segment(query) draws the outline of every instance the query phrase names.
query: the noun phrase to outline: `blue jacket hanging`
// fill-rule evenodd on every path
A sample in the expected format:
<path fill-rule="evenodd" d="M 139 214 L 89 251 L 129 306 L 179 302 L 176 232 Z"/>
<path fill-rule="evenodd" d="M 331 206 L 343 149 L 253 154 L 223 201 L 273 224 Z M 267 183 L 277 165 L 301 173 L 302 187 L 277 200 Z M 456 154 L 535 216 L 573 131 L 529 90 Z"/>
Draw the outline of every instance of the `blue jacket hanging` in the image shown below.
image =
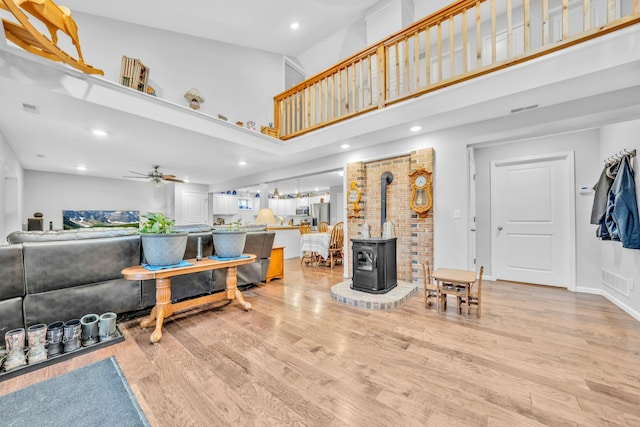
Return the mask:
<path fill-rule="evenodd" d="M 629 156 L 624 156 L 620 162 L 620 167 L 609 192 L 607 207 L 604 219 L 604 224 L 611 240 L 617 240 L 621 241 L 624 248 L 640 249 L 640 222 L 638 214 L 638 208 L 635 188 L 634 175 L 629 163 Z"/>

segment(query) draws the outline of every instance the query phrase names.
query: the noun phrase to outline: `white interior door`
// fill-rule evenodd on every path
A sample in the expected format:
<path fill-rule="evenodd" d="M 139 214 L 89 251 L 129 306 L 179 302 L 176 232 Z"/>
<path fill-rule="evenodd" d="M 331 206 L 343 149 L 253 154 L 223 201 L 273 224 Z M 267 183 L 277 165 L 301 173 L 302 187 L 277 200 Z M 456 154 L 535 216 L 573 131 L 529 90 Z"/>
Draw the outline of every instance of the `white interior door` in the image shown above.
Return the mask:
<path fill-rule="evenodd" d="M 207 212 L 207 192 L 190 191 L 184 190 L 182 198 L 182 217 L 181 224 L 209 224 Z"/>
<path fill-rule="evenodd" d="M 573 153 L 562 153 L 546 156 L 492 162 L 491 173 L 492 259 L 493 274 L 496 279 L 575 288 L 575 229 L 574 172 Z"/>

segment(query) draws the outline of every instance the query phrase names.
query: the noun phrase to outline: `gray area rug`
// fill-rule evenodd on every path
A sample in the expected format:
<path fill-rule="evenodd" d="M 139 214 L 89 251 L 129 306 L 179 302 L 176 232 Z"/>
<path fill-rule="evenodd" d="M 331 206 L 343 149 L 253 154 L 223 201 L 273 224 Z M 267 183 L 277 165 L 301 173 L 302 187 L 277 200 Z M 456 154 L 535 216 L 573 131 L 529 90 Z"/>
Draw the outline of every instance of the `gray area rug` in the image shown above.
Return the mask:
<path fill-rule="evenodd" d="M 114 357 L 106 359 L 30 386 L 7 395 L 0 397 L 0 426 L 35 426 L 46 427 L 71 426 L 75 427 L 88 426 L 150 426 Z"/>

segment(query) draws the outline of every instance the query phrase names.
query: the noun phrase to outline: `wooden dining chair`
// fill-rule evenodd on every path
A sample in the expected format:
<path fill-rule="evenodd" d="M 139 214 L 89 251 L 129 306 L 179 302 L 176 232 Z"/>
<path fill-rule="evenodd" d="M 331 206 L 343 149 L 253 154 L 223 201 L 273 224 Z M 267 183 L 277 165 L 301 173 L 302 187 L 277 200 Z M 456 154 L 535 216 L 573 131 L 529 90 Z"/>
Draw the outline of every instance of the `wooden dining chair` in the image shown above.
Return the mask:
<path fill-rule="evenodd" d="M 301 265 L 307 265 L 316 262 L 316 257 L 315 253 L 306 251 L 301 258 Z M 309 224 L 304 224 L 300 225 L 299 230 L 300 235 L 308 234 L 312 232 L 311 228 Z"/>
<path fill-rule="evenodd" d="M 300 234 L 307 234 L 312 232 L 311 228 L 309 224 L 302 224 L 304 225 L 300 225 L 299 230 Z"/>
<path fill-rule="evenodd" d="M 319 223 L 318 228 L 318 232 L 324 233 L 328 231 L 329 225 L 327 222 L 323 221 Z"/>
<path fill-rule="evenodd" d="M 434 283 L 431 277 L 431 271 L 429 262 L 426 261 L 421 264 L 422 266 L 424 289 L 424 293 L 425 307 L 429 307 L 430 303 L 429 298 L 435 298 L 435 302 L 438 312 L 440 308 L 440 298 L 441 298 L 438 285 Z"/>
<path fill-rule="evenodd" d="M 342 264 L 343 258 L 344 234 L 343 229 L 343 222 L 339 222 L 332 228 L 329 246 L 328 255 L 328 259 L 327 261 L 332 269 L 337 261 L 340 261 Z"/>
<path fill-rule="evenodd" d="M 482 282 L 483 272 L 484 266 L 481 266 L 478 279 L 476 281 L 475 286 L 472 286 L 470 290 L 468 304 L 471 306 L 475 305 L 477 308 L 477 313 L 478 319 L 481 315 L 481 300 Z M 463 295 L 457 299 L 458 307 L 458 311 L 461 312 L 462 304 L 467 304 L 466 297 L 463 291 Z"/>

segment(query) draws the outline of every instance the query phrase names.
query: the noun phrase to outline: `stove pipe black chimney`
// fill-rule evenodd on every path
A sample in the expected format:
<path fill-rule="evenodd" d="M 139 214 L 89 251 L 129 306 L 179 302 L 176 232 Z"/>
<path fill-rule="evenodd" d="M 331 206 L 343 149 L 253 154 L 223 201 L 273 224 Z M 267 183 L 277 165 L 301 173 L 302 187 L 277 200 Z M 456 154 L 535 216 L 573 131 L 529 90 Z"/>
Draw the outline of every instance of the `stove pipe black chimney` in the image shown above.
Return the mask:
<path fill-rule="evenodd" d="M 381 174 L 381 233 L 384 228 L 384 224 L 386 220 L 387 196 L 387 187 L 393 180 L 393 174 L 388 171 Z"/>

